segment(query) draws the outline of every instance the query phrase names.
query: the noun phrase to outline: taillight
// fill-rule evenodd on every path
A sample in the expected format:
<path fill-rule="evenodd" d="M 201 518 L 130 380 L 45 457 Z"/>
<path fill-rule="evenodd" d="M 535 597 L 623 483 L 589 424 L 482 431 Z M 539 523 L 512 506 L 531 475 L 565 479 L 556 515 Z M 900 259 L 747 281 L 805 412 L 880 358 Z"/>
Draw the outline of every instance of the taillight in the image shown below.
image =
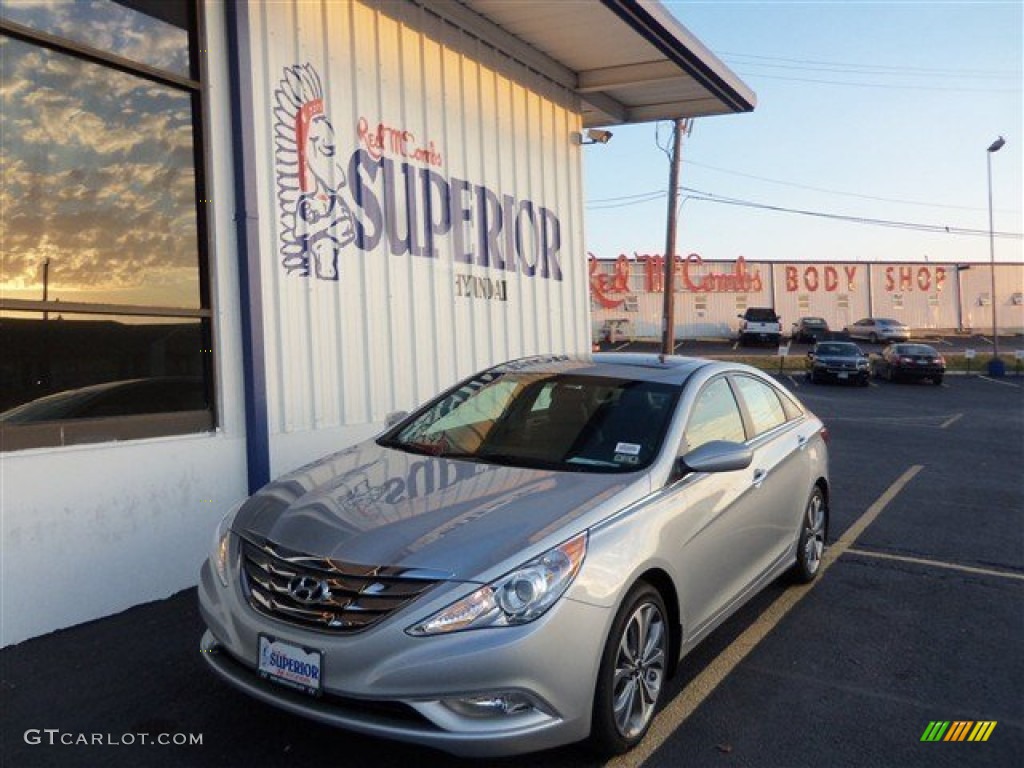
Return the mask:
<path fill-rule="evenodd" d="M 945 366 L 946 362 L 943 356 L 939 356 L 936 361 L 939 364 Z"/>
<path fill-rule="evenodd" d="M 823 441 L 828 444 L 830 440 L 830 434 L 828 428 L 823 425 L 819 432 L 819 433 Z"/>

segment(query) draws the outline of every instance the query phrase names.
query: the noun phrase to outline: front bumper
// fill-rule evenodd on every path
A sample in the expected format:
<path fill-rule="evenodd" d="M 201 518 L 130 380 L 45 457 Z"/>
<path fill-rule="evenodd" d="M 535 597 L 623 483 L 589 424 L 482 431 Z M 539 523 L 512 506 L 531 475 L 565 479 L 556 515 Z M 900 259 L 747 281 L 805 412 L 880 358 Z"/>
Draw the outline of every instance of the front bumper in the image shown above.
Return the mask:
<path fill-rule="evenodd" d="M 494 757 L 536 751 L 578 741 L 589 735 L 595 680 L 612 611 L 563 598 L 543 617 L 523 626 L 481 629 L 430 637 L 410 637 L 403 629 L 452 599 L 449 589 L 433 599 L 424 598 L 367 631 L 342 635 L 304 629 L 257 614 L 247 603 L 236 579 L 223 588 L 207 562 L 202 569 L 199 591 L 201 613 L 208 628 L 201 641 L 202 657 L 221 678 L 256 699 L 320 722 L 361 733 L 433 747 L 461 756 Z M 262 633 L 298 646 L 318 648 L 323 654 L 323 696 L 315 697 L 267 681 L 258 675 L 258 637 Z M 497 692 L 525 693 L 539 704 L 537 708 L 511 715 L 473 716 L 458 713 L 443 701 Z"/>
<path fill-rule="evenodd" d="M 816 378 L 840 381 L 854 381 L 859 382 L 866 381 L 869 377 L 869 370 L 866 368 L 856 368 L 828 365 L 830 366 L 814 366 L 811 370 L 812 375 Z"/>

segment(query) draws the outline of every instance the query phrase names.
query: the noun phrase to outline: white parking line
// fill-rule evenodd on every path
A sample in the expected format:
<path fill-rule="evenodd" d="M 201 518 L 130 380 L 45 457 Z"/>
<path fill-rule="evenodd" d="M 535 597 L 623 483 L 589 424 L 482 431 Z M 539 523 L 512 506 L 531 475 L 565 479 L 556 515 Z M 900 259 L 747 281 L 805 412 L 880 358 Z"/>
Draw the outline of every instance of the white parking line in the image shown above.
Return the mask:
<path fill-rule="evenodd" d="M 872 551 L 855 548 L 848 548 L 848 554 L 915 564 L 967 573 L 978 574 L 1020 580 L 1024 581 L 1024 574 L 1001 570 L 982 568 L 935 560 Z"/>
<path fill-rule="evenodd" d="M 946 429 L 963 417 L 964 413 L 959 413 L 951 417 L 941 424 L 939 428 Z"/>
<path fill-rule="evenodd" d="M 978 377 L 979 379 L 991 382 L 992 383 L 999 384 L 1016 388 L 1021 388 L 1020 385 L 1010 382 L 1008 382 L 982 375 Z"/>
<path fill-rule="evenodd" d="M 818 579 L 809 584 L 790 587 L 771 604 L 761 615 L 678 694 L 657 716 L 644 740 L 630 752 L 607 761 L 604 768 L 636 768 L 644 763 L 683 723 L 735 668 L 812 588 L 819 583 L 824 573 L 852 544 L 923 467 L 915 464 L 902 474 L 823 555 Z"/>
<path fill-rule="evenodd" d="M 792 384 L 794 388 L 798 388 L 801 386 L 800 385 L 797 381 L 794 376 L 790 375 L 787 375 L 787 377 Z"/>

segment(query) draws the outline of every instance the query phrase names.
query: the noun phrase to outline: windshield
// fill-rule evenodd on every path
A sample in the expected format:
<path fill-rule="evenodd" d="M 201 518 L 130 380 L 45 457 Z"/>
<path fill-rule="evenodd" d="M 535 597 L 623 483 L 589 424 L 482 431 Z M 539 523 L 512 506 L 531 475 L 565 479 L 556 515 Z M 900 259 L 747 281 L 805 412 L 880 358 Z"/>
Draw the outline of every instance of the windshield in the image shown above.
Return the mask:
<path fill-rule="evenodd" d="M 434 401 L 379 441 L 381 445 L 417 453 L 501 464 L 568 471 L 611 472 L 636 471 L 649 465 L 658 454 L 679 394 L 679 387 L 666 384 L 564 373 L 489 372 L 479 375 Z"/>
<path fill-rule="evenodd" d="M 926 345 L 896 345 L 894 351 L 896 354 L 907 355 L 930 356 L 937 356 L 938 354 L 935 349 Z"/>
<path fill-rule="evenodd" d="M 830 343 L 826 344 L 818 344 L 815 349 L 817 355 L 830 355 L 843 356 L 858 355 L 860 351 L 856 345 L 845 343 Z"/>

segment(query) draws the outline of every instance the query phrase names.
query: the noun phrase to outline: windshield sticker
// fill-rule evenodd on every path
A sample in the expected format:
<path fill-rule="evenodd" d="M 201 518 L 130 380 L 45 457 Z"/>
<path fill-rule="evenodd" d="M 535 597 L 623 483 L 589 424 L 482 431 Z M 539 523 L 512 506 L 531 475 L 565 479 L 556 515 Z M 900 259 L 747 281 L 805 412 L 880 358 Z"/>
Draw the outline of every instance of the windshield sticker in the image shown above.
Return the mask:
<path fill-rule="evenodd" d="M 616 444 L 615 451 L 616 454 L 625 454 L 633 456 L 638 456 L 642 447 L 638 444 L 620 442 Z"/>

